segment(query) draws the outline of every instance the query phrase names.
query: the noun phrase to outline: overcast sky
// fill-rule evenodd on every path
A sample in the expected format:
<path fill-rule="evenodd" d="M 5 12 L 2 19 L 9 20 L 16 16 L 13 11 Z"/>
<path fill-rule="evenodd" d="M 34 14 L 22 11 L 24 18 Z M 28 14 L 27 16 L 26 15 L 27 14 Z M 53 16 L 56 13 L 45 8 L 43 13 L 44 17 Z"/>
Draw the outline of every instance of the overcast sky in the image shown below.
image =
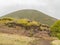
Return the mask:
<path fill-rule="evenodd" d="M 19 10 L 26 9 L 33 9 L 38 10 L 47 14 L 53 17 L 60 19 L 60 0 L 0 0 L 0 16 L 2 16 L 9 13 Z"/>

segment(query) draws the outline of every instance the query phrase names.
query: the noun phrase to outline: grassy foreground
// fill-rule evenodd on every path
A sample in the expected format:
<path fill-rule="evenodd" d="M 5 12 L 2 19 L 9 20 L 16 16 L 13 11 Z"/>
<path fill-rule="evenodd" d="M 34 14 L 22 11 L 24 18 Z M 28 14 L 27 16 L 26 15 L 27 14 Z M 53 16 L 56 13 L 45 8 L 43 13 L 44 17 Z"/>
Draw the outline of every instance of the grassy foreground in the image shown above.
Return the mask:
<path fill-rule="evenodd" d="M 0 45 L 29 45 L 29 42 L 31 42 L 35 39 L 33 38 L 31 38 L 23 36 L 14 35 L 10 34 L 6 34 L 0 33 Z"/>

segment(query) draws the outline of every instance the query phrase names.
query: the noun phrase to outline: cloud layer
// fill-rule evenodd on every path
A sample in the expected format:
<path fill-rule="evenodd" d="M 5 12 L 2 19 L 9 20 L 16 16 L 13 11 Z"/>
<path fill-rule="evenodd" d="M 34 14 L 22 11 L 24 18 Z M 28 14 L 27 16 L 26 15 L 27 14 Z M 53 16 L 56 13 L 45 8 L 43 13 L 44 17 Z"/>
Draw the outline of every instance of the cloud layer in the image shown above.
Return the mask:
<path fill-rule="evenodd" d="M 60 2 L 59 0 L 0 0 L 0 16 L 2 16 L 6 14 L 17 10 L 26 9 L 35 9 L 43 12 L 53 17 L 60 19 L 60 4 L 59 6 Z"/>

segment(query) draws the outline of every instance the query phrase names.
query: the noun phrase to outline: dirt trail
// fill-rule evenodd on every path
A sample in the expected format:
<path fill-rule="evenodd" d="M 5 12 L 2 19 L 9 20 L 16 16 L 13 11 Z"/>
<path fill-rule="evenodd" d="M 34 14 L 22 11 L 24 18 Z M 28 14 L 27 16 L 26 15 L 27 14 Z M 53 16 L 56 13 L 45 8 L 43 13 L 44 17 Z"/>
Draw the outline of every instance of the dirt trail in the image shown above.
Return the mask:
<path fill-rule="evenodd" d="M 41 41 L 39 45 L 51 45 L 50 42 L 51 41 L 45 40 L 41 40 Z"/>
<path fill-rule="evenodd" d="M 38 40 L 33 41 L 35 42 L 31 42 L 31 45 L 51 45 L 51 41 L 47 40 L 40 39 Z"/>

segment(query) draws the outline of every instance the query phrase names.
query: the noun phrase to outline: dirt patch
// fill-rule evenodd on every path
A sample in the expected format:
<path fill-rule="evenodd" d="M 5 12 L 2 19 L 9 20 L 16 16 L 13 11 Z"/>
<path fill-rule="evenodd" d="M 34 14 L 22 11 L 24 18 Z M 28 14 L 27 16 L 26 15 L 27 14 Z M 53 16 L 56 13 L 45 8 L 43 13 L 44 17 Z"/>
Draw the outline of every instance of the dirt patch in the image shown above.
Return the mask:
<path fill-rule="evenodd" d="M 27 30 L 23 27 L 15 26 L 17 27 L 10 27 L 4 26 L 0 26 L 0 33 L 4 33 L 11 34 L 16 34 L 26 36 L 31 37 L 40 38 L 40 40 L 38 40 L 32 41 L 34 42 L 30 44 L 33 45 L 51 45 L 50 42 L 52 41 L 49 40 L 50 38 L 49 32 L 47 31 L 34 30 L 33 29 Z M 46 37 L 46 41 L 45 39 Z M 42 39 L 43 39 L 43 40 L 42 41 Z M 48 40 L 47 41 L 47 39 L 48 39 Z"/>
<path fill-rule="evenodd" d="M 35 40 L 29 44 L 33 45 L 51 45 L 51 41 L 47 40 L 39 39 L 37 40 Z"/>
<path fill-rule="evenodd" d="M 17 26 L 13 28 L 13 27 L 1 26 L 0 28 L 0 32 L 5 33 L 14 34 L 23 35 L 31 37 L 33 36 L 34 37 L 41 38 L 46 37 L 50 37 L 49 32 L 50 31 L 44 31 L 43 29 L 43 31 L 35 29 L 31 29 L 27 30 L 23 27 L 21 27 Z"/>

